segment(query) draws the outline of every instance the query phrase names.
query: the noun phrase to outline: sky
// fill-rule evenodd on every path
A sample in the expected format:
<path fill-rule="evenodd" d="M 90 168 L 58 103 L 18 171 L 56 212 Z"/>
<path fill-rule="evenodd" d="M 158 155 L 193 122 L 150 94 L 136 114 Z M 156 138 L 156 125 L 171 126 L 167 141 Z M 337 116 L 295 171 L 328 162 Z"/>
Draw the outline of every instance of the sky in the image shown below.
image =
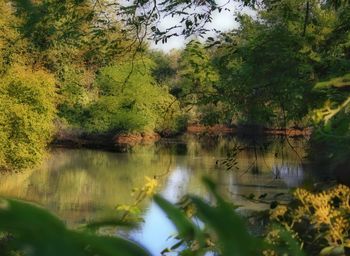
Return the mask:
<path fill-rule="evenodd" d="M 221 13 L 215 12 L 212 17 L 213 19 L 211 23 L 206 24 L 205 28 L 210 29 L 214 28 L 223 32 L 224 32 L 234 29 L 232 28 L 237 28 L 239 24 L 235 20 L 236 12 L 241 11 L 252 15 L 253 11 L 249 9 L 241 6 L 243 5 L 234 1 L 230 1 L 225 7 L 230 10 L 229 11 L 222 9 Z M 167 43 L 163 44 L 159 41 L 157 45 L 153 41 L 149 42 L 152 49 L 161 50 L 165 52 L 169 52 L 173 49 L 180 49 L 184 47 L 187 40 L 182 36 L 178 36 L 169 38 Z M 180 18 L 174 18 L 168 17 L 163 19 L 162 19 L 159 25 L 159 29 L 163 29 L 171 27 L 179 23 Z M 229 0 L 217 0 L 218 6 L 226 4 Z M 212 32 L 208 32 L 206 36 L 210 36 L 214 37 L 216 33 Z"/>

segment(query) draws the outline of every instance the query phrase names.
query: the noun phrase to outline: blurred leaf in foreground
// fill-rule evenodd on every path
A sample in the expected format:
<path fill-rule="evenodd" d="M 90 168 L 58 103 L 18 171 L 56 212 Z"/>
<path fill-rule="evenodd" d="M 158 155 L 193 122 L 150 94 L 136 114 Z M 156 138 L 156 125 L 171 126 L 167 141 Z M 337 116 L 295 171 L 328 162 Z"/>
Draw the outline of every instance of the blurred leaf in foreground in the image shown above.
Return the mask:
<path fill-rule="evenodd" d="M 11 199 L 1 199 L 0 204 L 0 232 L 12 234 L 13 238 L 8 241 L 8 247 L 14 251 L 22 251 L 24 255 L 47 256 L 81 256 L 85 256 L 92 255 L 135 256 L 150 255 L 143 248 L 129 241 L 116 237 L 110 237 L 100 236 L 69 230 L 65 226 L 62 221 L 42 208 L 29 203 Z"/>

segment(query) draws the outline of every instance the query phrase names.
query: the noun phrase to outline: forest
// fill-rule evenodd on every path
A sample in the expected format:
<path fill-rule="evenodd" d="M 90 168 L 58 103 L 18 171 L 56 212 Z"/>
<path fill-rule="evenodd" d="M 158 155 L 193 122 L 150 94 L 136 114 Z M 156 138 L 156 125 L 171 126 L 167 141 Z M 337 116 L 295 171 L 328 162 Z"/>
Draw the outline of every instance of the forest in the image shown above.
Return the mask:
<path fill-rule="evenodd" d="M 350 0 L 229 0 L 223 3 L 213 0 L 153 0 L 0 0 L 0 256 L 111 255 L 133 256 L 150 255 L 350 255 Z M 133 233 L 141 225 L 147 225 L 147 213 L 154 206 L 175 229 L 160 239 L 173 241 L 156 252 L 146 243 L 159 243 L 153 236 L 136 239 Z M 214 16 L 229 11 L 236 26 L 226 31 L 207 28 Z M 169 51 L 156 50 L 154 46 L 186 38 L 183 47 Z M 283 172 L 286 167 L 303 169 L 303 176 L 294 177 L 290 184 L 290 173 Z M 176 24 L 160 25 L 168 17 L 176 18 Z M 185 183 L 191 188 L 181 192 L 181 185 Z M 261 179 L 267 179 L 267 183 L 250 184 Z M 232 197 L 232 193 L 240 194 L 239 202 Z M 162 227 L 150 226 L 154 232 Z M 232 192 L 230 197 L 223 188 Z M 179 195 L 175 199 L 167 194 Z"/>

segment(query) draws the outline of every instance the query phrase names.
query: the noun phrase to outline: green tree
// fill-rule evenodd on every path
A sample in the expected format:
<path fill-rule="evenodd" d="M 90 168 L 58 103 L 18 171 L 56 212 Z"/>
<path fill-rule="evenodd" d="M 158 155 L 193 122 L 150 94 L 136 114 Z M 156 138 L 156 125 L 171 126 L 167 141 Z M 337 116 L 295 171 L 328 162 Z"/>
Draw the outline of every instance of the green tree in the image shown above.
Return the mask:
<path fill-rule="evenodd" d="M 155 65 L 150 59 L 142 58 L 109 66 L 101 69 L 96 80 L 96 85 L 100 96 L 96 102 L 91 104 L 88 110 L 90 117 L 85 124 L 86 129 L 92 132 L 110 132 L 161 131 L 165 129 L 176 129 L 176 120 L 179 115 L 179 111 L 178 104 L 175 98 L 169 94 L 166 87 L 157 84 L 152 76 L 152 69 Z"/>
<path fill-rule="evenodd" d="M 295 1 L 285 0 L 277 2 L 267 2 L 264 8 L 258 10 L 256 19 L 245 15 L 237 16 L 241 27 L 221 36 L 221 46 L 217 47 L 216 54 L 216 61 L 220 76 L 219 90 L 221 100 L 231 105 L 237 119 L 247 123 L 262 124 L 273 126 L 286 126 L 299 121 L 306 117 L 310 111 L 322 102 L 322 97 L 311 89 L 324 74 L 323 61 L 323 48 L 335 28 L 335 24 L 337 17 L 334 10 L 325 8 L 322 4 L 316 1 L 310 1 L 308 13 L 313 17 L 305 25 L 305 1 Z"/>
<path fill-rule="evenodd" d="M 178 74 L 182 79 L 179 81 L 177 97 L 182 98 L 182 101 L 186 104 L 199 104 L 204 101 L 206 97 L 215 92 L 214 85 L 218 78 L 217 72 L 214 68 L 211 63 L 210 57 L 208 53 L 200 42 L 196 41 L 190 41 L 186 46 L 186 47 L 183 51 L 179 60 L 179 67 Z"/>
<path fill-rule="evenodd" d="M 14 8 L 10 5 L 9 1 L 0 1 L 0 9 L 2 10 L 2 14 L 0 18 L 0 75 L 3 75 L 13 64 L 18 63 L 26 64 L 28 60 L 26 59 L 27 55 L 28 42 L 22 38 L 20 33 L 17 28 L 21 23 L 21 18 L 14 16 Z"/>
<path fill-rule="evenodd" d="M 21 17 L 16 25 L 16 31 L 27 44 L 27 50 L 21 54 L 26 58 L 25 64 L 39 70 L 43 67 L 53 74 L 57 80 L 58 94 L 58 115 L 71 125 L 79 125 L 84 117 L 84 107 L 97 97 L 92 89 L 96 71 L 100 68 L 106 66 L 119 57 L 126 57 L 137 47 L 132 45 L 131 34 L 123 32 L 121 22 L 112 16 L 112 8 L 107 2 L 101 1 L 94 3 L 86 0 L 80 1 L 71 0 L 65 1 L 39 0 L 40 1 L 13 0 L 6 3 L 12 12 L 12 16 Z M 125 48 L 129 48 L 126 55 Z"/>

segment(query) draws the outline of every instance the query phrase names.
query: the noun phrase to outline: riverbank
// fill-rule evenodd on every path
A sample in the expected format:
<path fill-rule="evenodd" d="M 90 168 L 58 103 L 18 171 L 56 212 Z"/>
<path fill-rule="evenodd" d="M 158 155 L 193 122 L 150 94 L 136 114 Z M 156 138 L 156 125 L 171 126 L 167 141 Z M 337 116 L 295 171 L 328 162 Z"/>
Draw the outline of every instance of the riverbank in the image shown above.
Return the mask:
<path fill-rule="evenodd" d="M 98 134 L 90 134 L 84 133 L 78 130 L 70 129 L 61 129 L 56 135 L 51 145 L 55 147 L 70 148 L 83 148 L 107 150 L 108 151 L 124 152 L 136 145 L 143 144 L 151 144 L 156 142 L 163 138 L 169 137 L 153 132 L 146 132 L 124 133 L 116 134 L 112 133 Z M 189 134 L 215 136 L 219 135 L 228 136 L 232 135 L 243 136 L 276 136 L 299 137 L 304 137 L 309 138 L 312 132 L 312 128 L 290 128 L 286 129 L 276 128 L 277 129 L 251 126 L 235 126 L 231 127 L 223 125 L 203 126 L 205 125 L 189 125 L 185 133 Z M 180 135 L 176 135 L 171 137 L 175 137 Z"/>
<path fill-rule="evenodd" d="M 187 127 L 187 132 L 194 134 L 203 133 L 216 135 L 219 134 L 228 134 L 253 136 L 260 135 L 262 136 L 267 135 L 281 136 L 294 137 L 305 137 L 309 138 L 312 133 L 312 128 L 309 127 L 305 128 L 294 127 L 290 128 L 269 128 L 261 126 L 253 125 L 242 125 L 234 126 L 220 125 L 206 126 L 198 124 L 194 124 Z"/>
<path fill-rule="evenodd" d="M 162 137 L 158 134 L 153 132 L 143 133 L 135 133 L 129 134 L 125 133 L 119 134 L 114 134 L 110 133 L 104 134 L 85 134 L 78 131 L 70 130 L 60 130 L 56 135 L 51 145 L 55 147 L 70 148 L 81 148 L 98 149 L 110 151 L 124 152 L 128 150 L 129 148 L 138 144 L 150 144 L 157 141 Z"/>

